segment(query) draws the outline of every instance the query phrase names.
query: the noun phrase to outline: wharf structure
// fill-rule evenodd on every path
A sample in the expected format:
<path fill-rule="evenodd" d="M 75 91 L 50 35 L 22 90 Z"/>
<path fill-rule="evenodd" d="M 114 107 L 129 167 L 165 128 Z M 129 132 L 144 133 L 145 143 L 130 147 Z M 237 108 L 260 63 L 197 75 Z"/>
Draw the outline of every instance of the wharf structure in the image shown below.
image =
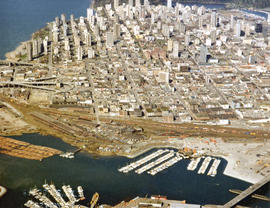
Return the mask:
<path fill-rule="evenodd" d="M 165 149 L 159 149 L 154 152 L 139 159 L 125 166 L 118 169 L 119 172 L 127 173 L 135 169 L 135 173 L 140 174 L 141 174 L 145 172 L 153 176 L 174 165 L 178 162 L 182 160 L 185 156 L 173 150 Z M 204 174 L 208 168 L 212 159 L 214 159 L 214 162 L 212 163 L 207 175 L 214 177 L 217 173 L 217 171 L 221 161 L 220 159 L 216 159 L 209 156 L 204 159 L 204 160 L 201 165 L 201 166 L 198 171 L 198 174 Z M 196 159 L 192 159 L 187 167 L 187 170 L 192 171 L 194 171 L 197 167 L 201 160 L 201 157 L 197 157 Z"/>
<path fill-rule="evenodd" d="M 50 198 L 46 196 L 46 195 L 36 188 L 33 189 L 29 191 L 29 194 L 39 201 L 44 205 L 47 207 L 52 208 L 62 207 L 63 208 L 75 208 L 77 207 L 86 208 L 85 206 L 81 205 L 77 205 L 78 202 L 85 199 L 83 191 L 83 188 L 80 186 L 78 186 L 78 194 L 79 198 L 76 197 L 72 189 L 69 185 L 64 185 L 63 184 L 62 189 L 65 194 L 67 199 L 68 199 L 67 202 L 53 184 L 49 185 L 50 184 L 44 184 L 43 186 L 45 190 L 49 193 L 54 200 L 53 202 Z M 31 200 L 29 200 L 24 204 L 26 207 L 33 208 L 39 208 L 44 206 L 41 206 L 37 203 Z"/>

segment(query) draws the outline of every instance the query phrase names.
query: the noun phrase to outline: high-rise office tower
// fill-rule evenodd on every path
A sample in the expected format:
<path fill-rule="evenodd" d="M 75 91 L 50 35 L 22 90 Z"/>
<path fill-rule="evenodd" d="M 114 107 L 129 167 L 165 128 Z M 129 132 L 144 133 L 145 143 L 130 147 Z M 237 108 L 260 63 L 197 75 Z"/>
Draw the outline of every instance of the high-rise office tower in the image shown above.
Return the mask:
<path fill-rule="evenodd" d="M 173 41 L 170 39 L 169 38 L 167 45 L 167 50 L 168 52 L 172 52 L 173 48 Z"/>
<path fill-rule="evenodd" d="M 234 28 L 235 20 L 234 22 L 234 17 L 235 16 L 231 15 L 231 22 L 230 23 L 232 31 Z"/>
<path fill-rule="evenodd" d="M 66 24 L 66 18 L 65 14 L 61 14 L 61 18 L 62 24 Z"/>
<path fill-rule="evenodd" d="M 172 0 L 167 0 L 167 8 L 172 8 Z"/>
<path fill-rule="evenodd" d="M 106 46 L 107 48 L 111 48 L 114 44 L 114 42 L 113 33 L 109 31 L 106 33 Z"/>
<path fill-rule="evenodd" d="M 237 22 L 235 26 L 235 35 L 238 37 L 240 37 L 241 33 L 241 24 L 239 20 L 237 20 Z"/>
<path fill-rule="evenodd" d="M 211 15 L 211 26 L 212 28 L 216 27 L 217 23 L 216 25 L 216 12 L 212 12 Z"/>
<path fill-rule="evenodd" d="M 27 43 L 27 57 L 28 61 L 32 61 L 32 42 L 30 41 L 28 42 Z"/>
<path fill-rule="evenodd" d="M 144 6 L 149 6 L 149 0 L 144 0 Z"/>
<path fill-rule="evenodd" d="M 79 46 L 77 50 L 77 60 L 80 61 L 82 60 L 83 54 L 83 50 L 81 46 Z"/>
<path fill-rule="evenodd" d="M 179 45 L 178 41 L 174 41 L 173 44 L 173 56 L 174 58 L 178 58 L 179 56 L 178 57 L 179 53 Z"/>
<path fill-rule="evenodd" d="M 185 46 L 189 46 L 190 42 L 190 35 L 187 31 L 187 34 L 185 36 Z"/>
<path fill-rule="evenodd" d="M 119 6 L 119 0 L 114 0 L 114 8 L 116 11 Z"/>
<path fill-rule="evenodd" d="M 136 0 L 135 2 L 135 6 L 138 7 L 142 6 L 141 5 L 141 4 L 140 0 Z"/>
<path fill-rule="evenodd" d="M 206 64 L 207 62 L 207 55 L 208 51 L 206 46 L 202 45 L 201 46 L 200 51 L 199 64 Z"/>
<path fill-rule="evenodd" d="M 118 40 L 120 37 L 120 26 L 117 22 L 115 25 L 114 23 L 113 34 L 114 41 Z"/>

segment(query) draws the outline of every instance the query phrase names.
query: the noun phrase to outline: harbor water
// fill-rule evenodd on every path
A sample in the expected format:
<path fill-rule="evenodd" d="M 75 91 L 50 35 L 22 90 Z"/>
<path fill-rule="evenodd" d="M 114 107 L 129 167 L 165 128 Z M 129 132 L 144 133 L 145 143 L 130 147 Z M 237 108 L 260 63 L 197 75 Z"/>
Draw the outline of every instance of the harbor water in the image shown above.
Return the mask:
<path fill-rule="evenodd" d="M 161 172 L 154 176 L 144 173 L 139 175 L 132 171 L 126 174 L 119 172 L 119 168 L 138 158 L 130 159 L 122 157 L 97 157 L 83 152 L 77 153 L 74 159 L 69 159 L 56 156 L 43 160 L 42 162 L 12 157 L 5 155 L 0 155 L 0 184 L 7 187 L 8 191 L 6 195 L 0 199 L 0 207 L 16 208 L 21 207 L 29 199 L 28 192 L 31 188 L 36 187 L 42 189 L 42 185 L 46 182 L 53 183 L 60 189 L 62 185 L 70 185 L 75 190 L 80 184 L 83 188 L 85 193 L 86 199 L 82 204 L 87 205 L 91 199 L 92 195 L 97 191 L 100 195 L 99 203 L 115 204 L 124 200 L 128 200 L 140 195 L 141 197 L 159 194 L 168 196 L 169 199 L 186 200 L 190 203 L 207 204 L 223 204 L 235 196 L 227 190 L 232 189 L 246 189 L 250 184 L 221 174 L 226 166 L 226 161 L 222 159 L 221 163 L 218 169 L 216 177 L 207 176 L 206 174 L 200 175 L 195 171 L 188 171 L 187 168 L 190 160 L 186 159 L 181 160 L 173 166 Z M 65 151 L 72 151 L 76 149 L 57 138 L 50 136 L 44 136 L 37 134 L 27 134 L 25 135 L 11 137 L 17 139 L 38 145 L 42 145 L 51 147 Z M 269 207 L 269 203 L 251 199 L 246 202 L 253 207 Z M 262 190 L 263 194 L 270 196 L 269 186 Z M 156 150 L 152 150 L 144 154 L 147 155 Z M 143 157 L 144 155 L 139 156 L 139 158 Z"/>

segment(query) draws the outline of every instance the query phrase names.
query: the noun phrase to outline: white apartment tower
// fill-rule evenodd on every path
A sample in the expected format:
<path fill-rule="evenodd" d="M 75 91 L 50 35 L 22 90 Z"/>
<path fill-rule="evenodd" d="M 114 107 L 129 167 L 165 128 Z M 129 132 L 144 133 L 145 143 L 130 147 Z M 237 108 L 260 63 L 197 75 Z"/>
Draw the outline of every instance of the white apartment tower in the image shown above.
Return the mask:
<path fill-rule="evenodd" d="M 179 45 L 178 41 L 174 41 L 173 44 L 173 56 L 174 58 L 178 58 L 179 56 L 178 57 L 179 53 Z"/>
<path fill-rule="evenodd" d="M 135 6 L 138 7 L 142 6 L 141 5 L 141 4 L 140 0 L 136 0 L 135 2 Z"/>
<path fill-rule="evenodd" d="M 241 33 L 241 24 L 239 20 L 237 20 L 237 22 L 235 26 L 235 35 L 238 37 L 240 37 Z"/>
<path fill-rule="evenodd" d="M 167 8 L 172 8 L 172 0 L 167 0 Z"/>
<path fill-rule="evenodd" d="M 113 32 L 107 32 L 106 35 L 106 47 L 108 48 L 112 48 L 114 44 L 114 41 Z"/>
<path fill-rule="evenodd" d="M 114 0 L 114 8 L 116 11 L 119 6 L 119 0 Z"/>
<path fill-rule="evenodd" d="M 212 12 L 211 15 L 211 27 L 214 28 L 216 27 L 217 23 L 216 18 L 217 20 L 216 16 L 216 12 Z"/>

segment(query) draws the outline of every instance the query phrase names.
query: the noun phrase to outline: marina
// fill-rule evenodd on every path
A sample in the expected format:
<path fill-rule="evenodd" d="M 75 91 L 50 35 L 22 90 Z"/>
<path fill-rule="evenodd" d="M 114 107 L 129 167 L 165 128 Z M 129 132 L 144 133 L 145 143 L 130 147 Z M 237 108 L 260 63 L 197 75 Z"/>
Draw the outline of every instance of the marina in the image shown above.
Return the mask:
<path fill-rule="evenodd" d="M 39 190 L 35 188 L 35 189 L 30 190 L 29 194 L 33 196 L 35 196 L 33 197 L 40 201 L 45 205 L 48 207 L 53 208 L 57 208 L 57 206 L 53 204 L 49 198 L 42 194 Z"/>
<path fill-rule="evenodd" d="M 76 199 L 73 190 L 70 185 L 63 185 L 62 188 L 66 196 L 69 201 L 65 201 L 60 193 L 53 184 L 49 185 L 48 184 L 44 184 L 43 186 L 46 191 L 52 196 L 56 203 L 56 204 L 49 199 L 46 195 L 36 188 L 32 189 L 29 191 L 29 195 L 40 201 L 40 204 L 47 206 L 45 207 L 54 208 L 58 208 L 59 206 L 65 208 L 72 207 L 76 207 L 75 203 L 81 200 L 85 199 L 83 192 L 83 188 L 80 186 L 77 187 L 79 198 L 80 199 Z M 29 200 L 24 204 L 26 207 L 33 208 L 37 208 L 41 207 L 39 204 L 31 200 Z M 79 207 L 85 207 L 80 205 Z"/>
<path fill-rule="evenodd" d="M 169 153 L 154 161 L 142 167 L 135 171 L 137 174 L 141 174 L 146 171 L 152 168 L 157 165 L 158 165 L 163 162 L 172 157 L 176 154 L 175 153 L 172 149 Z"/>
<path fill-rule="evenodd" d="M 160 172 L 170 167 L 179 161 L 182 160 L 182 159 L 183 158 L 178 155 L 173 158 L 164 163 L 157 167 L 147 172 L 148 174 L 155 175 Z"/>
<path fill-rule="evenodd" d="M 201 161 L 201 157 L 194 159 L 191 160 L 187 168 L 187 170 L 194 171 L 197 167 L 200 161 Z"/>
<path fill-rule="evenodd" d="M 163 154 L 164 153 L 170 151 L 167 149 L 165 150 L 158 150 L 155 152 L 137 161 L 130 163 L 130 164 L 119 169 L 118 170 L 119 172 L 128 173 L 130 171 L 131 171 L 153 159 Z"/>
<path fill-rule="evenodd" d="M 23 205 L 30 208 L 43 208 L 40 206 L 36 203 L 31 200 L 29 200 Z"/>
<path fill-rule="evenodd" d="M 219 167 L 221 160 L 219 159 L 214 159 L 214 161 L 208 173 L 206 174 L 211 176 L 213 177 L 216 176 L 218 167 Z"/>
<path fill-rule="evenodd" d="M 206 157 L 203 162 L 198 172 L 198 174 L 204 174 L 206 171 L 212 159 L 211 157 Z"/>
<path fill-rule="evenodd" d="M 140 167 L 139 169 L 135 170 L 135 173 L 140 174 L 141 174 L 147 171 L 147 173 L 153 176 L 162 171 L 170 167 L 179 161 L 183 159 L 183 158 L 179 153 L 174 151 L 174 150 L 165 149 L 165 150 L 160 149 L 134 162 L 130 163 L 130 164 L 119 169 L 117 170 L 120 172 L 126 173 Z M 154 159 L 156 158 L 158 158 L 157 159 L 151 162 L 150 161 Z M 163 156 L 164 153 L 168 153 L 164 155 Z M 151 163 L 146 163 L 149 162 Z"/>

